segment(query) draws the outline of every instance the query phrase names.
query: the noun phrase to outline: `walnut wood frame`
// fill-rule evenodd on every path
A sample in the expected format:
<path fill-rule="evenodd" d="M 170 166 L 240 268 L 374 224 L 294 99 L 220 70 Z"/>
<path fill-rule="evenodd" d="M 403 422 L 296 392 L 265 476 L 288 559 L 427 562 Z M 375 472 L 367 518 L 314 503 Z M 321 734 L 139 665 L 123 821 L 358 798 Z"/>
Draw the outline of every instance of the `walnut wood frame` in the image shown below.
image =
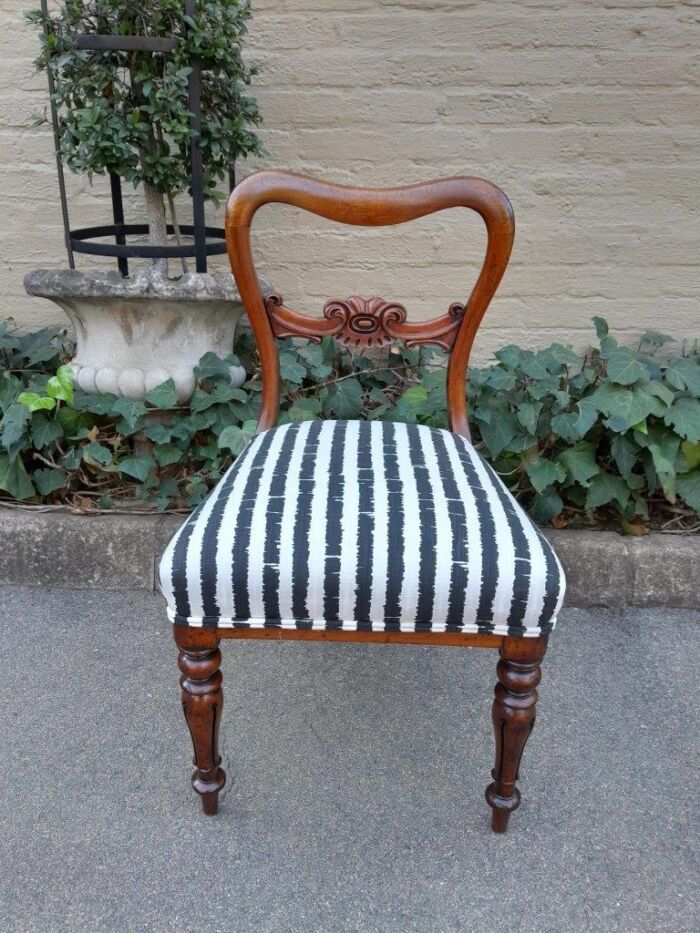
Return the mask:
<path fill-rule="evenodd" d="M 514 238 L 514 221 L 510 202 L 500 189 L 483 179 L 459 177 L 391 189 L 366 189 L 341 186 L 282 171 L 262 171 L 247 178 L 231 193 L 226 212 L 226 237 L 231 266 L 257 342 L 261 358 L 263 387 L 258 432 L 275 426 L 279 412 L 280 378 L 277 338 L 294 335 L 314 340 L 330 335 L 351 346 L 383 347 L 400 338 L 410 345 L 434 343 L 450 351 L 447 379 L 447 405 L 451 431 L 468 438 L 466 379 L 469 356 L 479 326 L 507 266 Z M 425 322 L 408 324 L 404 306 L 378 297 L 333 299 L 325 304 L 323 317 L 314 318 L 285 307 L 279 294 L 262 295 L 251 256 L 250 227 L 257 209 L 268 203 L 286 203 L 335 221 L 364 226 L 394 225 L 454 206 L 476 210 L 485 222 L 488 237 L 485 258 L 475 285 L 466 304 L 453 303 L 441 317 Z M 202 628 L 174 625 L 174 635 L 179 651 L 183 709 L 193 742 L 195 767 L 192 780 L 207 815 L 216 813 L 225 778 L 218 749 L 218 733 L 223 704 L 220 639 L 248 638 L 496 648 L 500 655 L 492 714 L 496 744 L 495 764 L 485 798 L 492 809 L 492 830 L 505 833 L 510 815 L 521 803 L 516 784 L 522 751 L 533 728 L 541 661 L 547 648 L 547 638 L 504 637 L 488 634 L 377 632 L 237 628 L 231 629 Z"/>
<path fill-rule="evenodd" d="M 407 339 L 411 344 L 437 343 L 451 350 L 447 376 L 447 407 L 451 430 L 468 438 L 466 375 L 470 353 L 480 323 L 506 269 L 514 239 L 514 219 L 511 205 L 504 193 L 492 183 L 478 178 L 458 177 L 388 189 L 365 189 L 332 184 L 284 171 L 263 171 L 250 176 L 236 187 L 229 198 L 226 214 L 226 239 L 231 266 L 256 339 L 261 358 L 263 379 L 262 405 L 258 431 L 276 425 L 279 410 L 280 378 L 276 336 L 300 336 L 315 339 L 334 333 L 328 310 L 323 318 L 313 318 L 285 308 L 278 295 L 265 302 L 257 278 L 251 250 L 250 229 L 255 212 L 266 203 L 282 203 L 296 207 L 333 221 L 360 226 L 396 225 L 449 208 L 469 208 L 480 214 L 487 228 L 487 247 L 481 271 L 465 305 L 453 304 L 444 316 L 431 321 L 409 324 L 397 320 L 393 339 Z M 325 306 L 350 303 L 356 296 L 349 299 L 334 299 Z M 398 309 L 406 315 L 403 306 L 385 302 Z"/>

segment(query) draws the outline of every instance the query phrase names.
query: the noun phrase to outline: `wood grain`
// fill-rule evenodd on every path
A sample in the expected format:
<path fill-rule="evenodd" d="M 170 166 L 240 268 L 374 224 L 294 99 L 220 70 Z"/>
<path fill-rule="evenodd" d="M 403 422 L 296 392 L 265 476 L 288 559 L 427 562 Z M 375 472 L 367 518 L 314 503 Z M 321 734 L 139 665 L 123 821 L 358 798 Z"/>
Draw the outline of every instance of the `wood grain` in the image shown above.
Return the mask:
<path fill-rule="evenodd" d="M 333 221 L 360 226 L 397 225 L 447 208 L 469 208 L 479 213 L 487 228 L 487 248 L 481 271 L 466 303 L 455 302 L 445 315 L 432 321 L 410 324 L 395 320 L 395 339 L 406 339 L 415 343 L 440 343 L 451 352 L 447 372 L 447 408 L 451 430 L 468 438 L 466 376 L 469 358 L 477 330 L 506 269 L 514 238 L 514 222 L 511 204 L 500 188 L 482 179 L 467 177 L 448 178 L 402 187 L 377 189 L 342 186 L 283 171 L 263 171 L 249 176 L 232 191 L 226 210 L 226 235 L 230 264 L 255 335 L 262 362 L 262 404 L 258 430 L 263 431 L 277 424 L 280 396 L 280 374 L 275 337 L 292 335 L 313 338 L 344 333 L 342 325 L 334 329 L 333 315 L 315 319 L 284 307 L 282 300 L 265 303 L 258 282 L 251 250 L 251 224 L 258 209 L 268 203 L 281 203 L 291 205 Z M 333 299 L 334 306 L 350 299 Z M 385 302 L 394 308 L 406 309 L 393 302 Z M 357 346 L 367 346 L 360 337 Z"/>

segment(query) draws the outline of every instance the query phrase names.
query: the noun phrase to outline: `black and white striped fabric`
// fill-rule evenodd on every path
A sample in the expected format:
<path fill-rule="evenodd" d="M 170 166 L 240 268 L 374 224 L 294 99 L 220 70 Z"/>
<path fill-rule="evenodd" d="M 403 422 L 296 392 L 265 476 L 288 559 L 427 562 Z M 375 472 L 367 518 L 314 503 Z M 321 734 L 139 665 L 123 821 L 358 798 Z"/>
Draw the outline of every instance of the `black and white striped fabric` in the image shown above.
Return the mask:
<path fill-rule="evenodd" d="M 189 518 L 170 543 L 160 563 L 160 581 L 171 621 L 192 626 L 309 628 L 314 629 L 483 632 L 515 636 L 537 636 L 550 633 L 563 599 L 565 583 L 561 566 L 550 545 L 468 441 L 447 431 L 423 426 L 377 422 L 314 421 L 277 427 L 255 436 L 203 504 Z"/>

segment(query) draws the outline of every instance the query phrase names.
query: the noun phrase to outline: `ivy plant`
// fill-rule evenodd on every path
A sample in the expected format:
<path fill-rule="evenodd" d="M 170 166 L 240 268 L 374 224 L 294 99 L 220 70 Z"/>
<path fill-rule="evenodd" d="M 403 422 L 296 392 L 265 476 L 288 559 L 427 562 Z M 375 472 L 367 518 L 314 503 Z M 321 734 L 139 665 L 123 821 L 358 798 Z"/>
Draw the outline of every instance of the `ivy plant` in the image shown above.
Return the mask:
<path fill-rule="evenodd" d="M 198 55 L 202 62 L 200 147 L 203 155 L 205 197 L 215 201 L 221 198 L 217 187 L 237 158 L 261 150 L 253 128 L 261 121 L 257 105 L 247 90 L 254 72 L 241 56 L 250 10 L 250 0 L 198 0 L 196 16 L 184 16 L 184 0 L 59 0 L 45 17 L 40 9 L 28 13 L 29 21 L 40 28 L 41 52 L 36 62 L 38 68 L 50 67 L 55 83 L 54 99 L 59 113 L 60 154 L 65 165 L 74 172 L 88 175 L 112 173 L 143 187 L 153 243 L 166 242 L 165 200 L 174 214 L 174 196 L 190 190 L 189 150 L 191 137 L 188 85 L 190 56 Z M 178 38 L 174 52 L 156 53 L 141 51 L 89 51 L 77 49 L 76 36 L 83 34 L 107 34 Z"/>
<path fill-rule="evenodd" d="M 539 352 L 508 345 L 497 352 L 494 364 L 470 370 L 468 387 L 473 441 L 536 521 L 557 526 L 611 524 L 629 533 L 642 533 L 651 526 L 677 531 L 700 530 L 700 359 L 696 345 L 671 353 L 669 337 L 651 331 L 643 335 L 635 349 L 619 345 L 601 319 L 594 319 L 599 342 L 582 355 L 556 342 Z M 65 334 L 49 331 L 19 336 L 8 321 L 0 325 L 0 488 L 8 499 L 69 506 L 84 510 L 142 507 L 187 510 L 199 504 L 254 433 L 260 403 L 261 382 L 259 362 L 250 333 L 243 329 L 236 355 L 223 359 L 209 353 L 199 362 L 195 392 L 188 406 L 178 406 L 173 382 L 162 383 L 141 400 L 87 394 L 72 385 L 72 371 L 65 363 L 71 349 Z M 281 422 L 326 418 L 392 419 L 446 428 L 444 354 L 428 349 L 408 349 L 400 345 L 379 356 L 354 356 L 327 338 L 320 344 L 281 342 L 282 399 Z M 243 364 L 249 377 L 240 389 L 230 385 L 230 365 Z"/>

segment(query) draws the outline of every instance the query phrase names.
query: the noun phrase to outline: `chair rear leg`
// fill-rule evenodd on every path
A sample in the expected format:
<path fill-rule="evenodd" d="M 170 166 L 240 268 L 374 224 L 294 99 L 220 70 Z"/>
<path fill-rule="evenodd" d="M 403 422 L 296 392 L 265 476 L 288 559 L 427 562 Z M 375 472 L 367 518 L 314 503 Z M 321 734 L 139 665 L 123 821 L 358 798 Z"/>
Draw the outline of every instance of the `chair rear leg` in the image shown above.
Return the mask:
<path fill-rule="evenodd" d="M 203 811 L 211 816 L 218 810 L 218 796 L 225 783 L 226 776 L 224 770 L 220 767 L 221 759 L 218 748 L 219 727 L 223 706 L 222 675 L 220 670 L 221 654 L 218 646 L 219 640 L 214 630 L 174 625 L 174 634 L 179 650 L 178 664 L 181 672 L 182 703 L 185 717 L 193 743 L 195 769 L 192 776 L 192 784 L 196 792 L 201 796 Z"/>
<path fill-rule="evenodd" d="M 496 744 L 495 766 L 492 772 L 493 781 L 486 790 L 486 800 L 493 809 L 492 818 L 492 830 L 497 833 L 506 833 L 510 814 L 520 805 L 521 796 L 516 784 L 522 753 L 534 725 L 537 696 L 536 688 L 541 678 L 540 663 L 545 653 L 547 645 L 547 638 L 516 638 L 508 637 L 503 640 L 497 670 L 498 682 L 496 686 L 492 714 Z"/>

